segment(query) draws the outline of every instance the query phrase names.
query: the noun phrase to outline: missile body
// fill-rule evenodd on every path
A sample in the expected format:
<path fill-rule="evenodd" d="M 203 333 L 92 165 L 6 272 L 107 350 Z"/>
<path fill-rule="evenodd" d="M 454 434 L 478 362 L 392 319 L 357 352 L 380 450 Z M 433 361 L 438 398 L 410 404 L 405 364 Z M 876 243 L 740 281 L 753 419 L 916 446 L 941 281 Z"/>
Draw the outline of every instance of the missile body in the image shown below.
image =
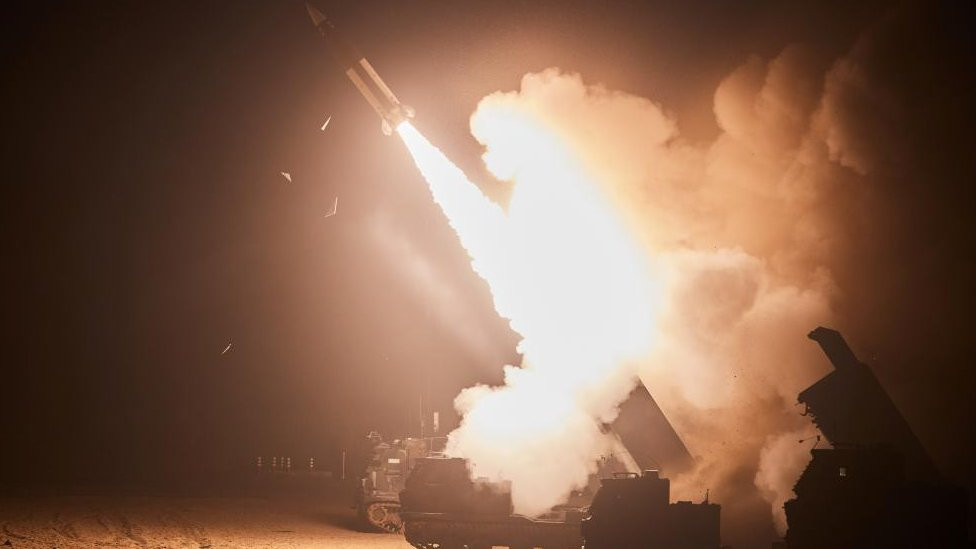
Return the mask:
<path fill-rule="evenodd" d="M 332 56 L 345 72 L 346 75 L 382 120 L 382 130 L 389 136 L 398 125 L 414 115 L 413 109 L 401 103 L 362 54 L 340 36 L 333 24 L 325 15 L 310 4 L 306 3 L 308 13 L 319 32 L 325 40 Z"/>

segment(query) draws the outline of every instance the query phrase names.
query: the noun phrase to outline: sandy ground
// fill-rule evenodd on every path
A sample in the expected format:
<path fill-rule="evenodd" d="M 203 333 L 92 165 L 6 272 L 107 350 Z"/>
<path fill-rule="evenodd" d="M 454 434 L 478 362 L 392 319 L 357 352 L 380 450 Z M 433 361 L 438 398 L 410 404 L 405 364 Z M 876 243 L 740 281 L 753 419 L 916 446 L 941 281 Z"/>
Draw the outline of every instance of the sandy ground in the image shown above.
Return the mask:
<path fill-rule="evenodd" d="M 355 529 L 354 513 L 342 498 L 292 494 L 261 497 L 235 497 L 217 498 L 102 495 L 0 497 L 0 547 L 29 548 L 147 547 L 154 548 L 222 548 L 226 547 L 287 548 L 303 547 L 409 549 L 410 545 L 399 535 L 360 532 Z"/>

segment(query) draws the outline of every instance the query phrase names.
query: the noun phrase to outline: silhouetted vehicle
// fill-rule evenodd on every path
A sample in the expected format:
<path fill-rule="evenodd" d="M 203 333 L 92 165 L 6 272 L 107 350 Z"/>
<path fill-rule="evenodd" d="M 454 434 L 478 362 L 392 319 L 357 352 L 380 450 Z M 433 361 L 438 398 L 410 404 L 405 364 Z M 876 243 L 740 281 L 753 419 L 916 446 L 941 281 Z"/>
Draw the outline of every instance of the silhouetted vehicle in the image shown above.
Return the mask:
<path fill-rule="evenodd" d="M 720 505 L 706 502 L 695 504 L 685 500 L 670 504 L 670 481 L 659 477 L 658 471 L 650 470 L 641 474 L 619 474 L 601 481 L 601 486 L 581 523 L 581 530 L 585 549 L 651 549 L 718 549 L 720 545 Z"/>
<path fill-rule="evenodd" d="M 895 548 L 938 548 L 942 549 L 967 547 L 967 497 L 962 489 L 947 485 L 906 479 L 904 455 L 889 446 L 849 446 L 830 449 L 814 449 L 812 460 L 794 487 L 796 498 L 784 504 L 789 527 L 785 538 L 789 549 L 810 549 L 826 547 L 845 549 L 874 547 Z"/>
<path fill-rule="evenodd" d="M 607 456 L 598 464 L 599 472 L 591 477 L 589 485 L 571 494 L 566 507 L 579 508 L 588 505 L 599 486 L 599 479 L 619 471 L 637 471 L 651 466 L 675 473 L 683 472 L 692 466 L 693 460 L 672 426 L 643 384 L 638 384 L 622 404 L 619 413 L 612 423 L 603 427 L 615 444 L 611 457 Z M 361 479 L 361 484 L 356 494 L 356 507 L 365 527 L 369 529 L 397 532 L 401 531 L 402 523 L 399 513 L 399 493 L 404 487 L 404 482 L 418 458 L 439 455 L 446 439 L 442 437 L 409 438 L 386 443 L 376 433 L 370 433 L 372 458 Z"/>
<path fill-rule="evenodd" d="M 399 513 L 399 493 L 405 486 L 405 480 L 417 459 L 428 456 L 439 441 L 431 438 L 423 439 L 409 438 L 386 443 L 376 433 L 371 433 L 369 439 L 372 443 L 371 458 L 361 478 L 355 504 L 359 518 L 365 528 L 396 533 L 402 530 L 402 523 Z"/>
<path fill-rule="evenodd" d="M 531 518 L 513 514 L 509 484 L 470 480 L 466 461 L 459 458 L 419 458 L 406 481 L 406 487 L 400 495 L 403 530 L 407 541 L 419 549 L 486 549 L 496 545 L 518 549 L 540 548 L 549 549 L 581 548 L 580 527 L 580 509 L 570 507 L 557 508 L 541 518 Z"/>
<path fill-rule="evenodd" d="M 810 549 L 826 547 L 841 549 L 874 547 L 897 548 L 945 548 L 968 547 L 968 499 L 964 490 L 947 484 L 897 408 L 867 365 L 859 361 L 838 331 L 820 327 L 807 336 L 819 344 L 836 369 L 799 394 L 799 399 L 833 448 L 812 450 L 812 460 L 794 487 L 795 498 L 785 503 L 788 526 L 785 542 L 788 549 Z"/>

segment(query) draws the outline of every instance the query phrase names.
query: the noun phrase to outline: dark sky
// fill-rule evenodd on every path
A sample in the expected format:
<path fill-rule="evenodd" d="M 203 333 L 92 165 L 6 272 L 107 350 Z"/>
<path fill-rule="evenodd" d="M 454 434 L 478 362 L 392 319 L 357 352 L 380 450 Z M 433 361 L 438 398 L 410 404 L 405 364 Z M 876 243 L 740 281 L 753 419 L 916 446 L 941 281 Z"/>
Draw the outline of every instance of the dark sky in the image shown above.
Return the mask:
<path fill-rule="evenodd" d="M 515 337 L 494 313 L 486 287 L 475 275 L 397 139 L 382 137 L 377 120 L 329 59 L 300 2 L 18 2 L 5 7 L 3 90 L 8 174 L 3 208 L 5 317 L 1 474 L 5 479 L 138 480 L 159 471 L 217 466 L 263 453 L 323 453 L 375 426 L 394 433 L 415 429 L 419 395 L 428 382 L 446 403 L 463 384 L 497 378 L 500 365 L 513 359 Z M 514 89 L 524 73 L 553 66 L 581 72 L 587 80 L 655 99 L 677 115 L 687 138 L 704 141 L 716 134 L 710 98 L 719 80 L 754 53 L 769 59 L 791 42 L 804 42 L 835 56 L 847 51 L 863 30 L 892 8 L 888 3 L 806 2 L 378 2 L 323 3 L 347 37 L 354 41 L 403 100 L 416 108 L 419 128 L 476 178 L 485 177 L 466 121 L 480 97 L 498 89 Z M 885 282 L 892 290 L 846 310 L 867 346 L 892 361 L 880 376 L 942 464 L 972 486 L 973 436 L 972 312 L 973 306 L 972 148 L 970 95 L 972 58 L 963 54 L 968 21 L 946 7 L 951 27 L 933 28 L 955 54 L 941 73 L 922 48 L 905 50 L 906 76 L 891 83 L 931 99 L 929 123 L 918 127 L 920 151 L 933 150 L 931 178 L 897 188 L 898 214 L 888 218 L 893 234 L 907 235 L 904 266 Z M 485 345 L 477 354 L 445 329 L 432 302 L 406 282 L 367 229 L 379 214 L 467 297 L 461 306 Z M 849 276 L 851 295 L 880 282 Z M 894 245 L 869 260 L 892 261 L 900 248 Z M 338 195 L 338 216 L 323 218 Z M 933 85 L 912 80 L 939 72 Z M 333 117 L 327 132 L 318 129 L 328 115 Z"/>

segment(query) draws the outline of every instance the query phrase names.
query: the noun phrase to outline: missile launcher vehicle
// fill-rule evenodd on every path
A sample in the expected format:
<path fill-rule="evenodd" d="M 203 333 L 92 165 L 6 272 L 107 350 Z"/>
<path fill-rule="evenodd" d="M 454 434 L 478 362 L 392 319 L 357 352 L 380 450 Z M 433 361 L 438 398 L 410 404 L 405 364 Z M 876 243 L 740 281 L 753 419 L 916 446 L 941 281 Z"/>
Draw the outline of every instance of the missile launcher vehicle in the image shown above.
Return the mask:
<path fill-rule="evenodd" d="M 579 549 L 583 543 L 580 537 L 580 509 L 572 507 L 561 507 L 542 517 L 534 518 L 513 514 L 510 487 L 507 483 L 470 479 L 467 462 L 460 458 L 433 457 L 418 459 L 400 496 L 404 535 L 409 543 L 419 549 L 485 549 L 501 546 L 517 549 L 543 548 L 548 549 Z"/>
<path fill-rule="evenodd" d="M 697 504 L 688 501 L 670 502 L 670 481 L 660 477 L 657 470 L 647 470 L 643 474 L 623 473 L 601 480 L 601 486 L 581 521 L 581 533 L 586 549 L 639 549 L 650 548 L 673 549 L 718 549 L 720 545 L 720 505 L 706 501 Z"/>

